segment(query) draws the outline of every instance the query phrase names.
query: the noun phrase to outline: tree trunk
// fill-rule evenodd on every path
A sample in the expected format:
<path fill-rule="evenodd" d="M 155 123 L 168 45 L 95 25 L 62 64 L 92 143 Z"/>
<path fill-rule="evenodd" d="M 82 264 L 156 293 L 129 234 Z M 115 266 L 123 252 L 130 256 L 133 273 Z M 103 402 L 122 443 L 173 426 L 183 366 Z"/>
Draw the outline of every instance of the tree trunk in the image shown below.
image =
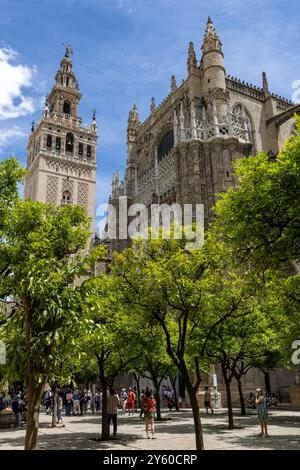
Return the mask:
<path fill-rule="evenodd" d="M 53 402 L 52 417 L 52 427 L 56 427 L 57 419 L 57 388 L 55 387 L 52 393 L 53 393 L 52 398 Z"/>
<path fill-rule="evenodd" d="M 200 416 L 200 412 L 196 394 L 197 392 L 192 386 L 190 382 L 189 378 L 185 377 L 185 382 L 189 397 L 192 409 L 194 424 L 195 434 L 196 446 L 196 450 L 204 450 L 203 435 Z"/>
<path fill-rule="evenodd" d="M 176 411 L 179 411 L 178 394 L 177 396 L 176 385 L 177 375 L 175 378 L 171 378 L 170 376 L 170 380 L 173 390 L 174 394 L 174 398 Z"/>
<path fill-rule="evenodd" d="M 159 390 L 157 391 L 156 389 L 156 407 L 157 421 L 161 421 L 162 420 L 161 413 L 161 401 L 160 397 Z"/>
<path fill-rule="evenodd" d="M 267 372 L 264 372 L 265 385 L 266 393 L 266 394 L 271 395 L 270 377 L 270 373 L 266 371 Z"/>
<path fill-rule="evenodd" d="M 101 439 L 106 441 L 109 437 L 109 429 L 108 416 L 107 409 L 108 403 L 107 399 L 108 395 L 108 389 L 106 380 L 101 380 L 102 392 L 102 428 Z"/>
<path fill-rule="evenodd" d="M 26 429 L 24 449 L 27 450 L 36 450 L 38 447 L 38 439 L 39 417 L 40 406 L 43 393 L 46 382 L 46 378 L 40 383 L 36 385 L 34 374 L 28 377 L 27 400 L 27 408 Z"/>
<path fill-rule="evenodd" d="M 238 388 L 240 401 L 241 411 L 241 415 L 244 416 L 246 415 L 246 410 L 245 403 L 242 386 L 241 378 L 237 378 Z"/>
<path fill-rule="evenodd" d="M 138 408 L 141 408 L 140 390 L 140 378 L 138 374 L 134 373 L 133 375 L 134 377 L 135 383 L 136 381 L 137 395 L 137 400 Z"/>
<path fill-rule="evenodd" d="M 228 378 L 226 370 L 222 365 L 222 371 L 225 383 L 226 389 L 227 400 L 228 418 L 228 424 L 229 429 L 234 429 L 233 416 L 232 401 L 230 384 L 231 380 Z"/>

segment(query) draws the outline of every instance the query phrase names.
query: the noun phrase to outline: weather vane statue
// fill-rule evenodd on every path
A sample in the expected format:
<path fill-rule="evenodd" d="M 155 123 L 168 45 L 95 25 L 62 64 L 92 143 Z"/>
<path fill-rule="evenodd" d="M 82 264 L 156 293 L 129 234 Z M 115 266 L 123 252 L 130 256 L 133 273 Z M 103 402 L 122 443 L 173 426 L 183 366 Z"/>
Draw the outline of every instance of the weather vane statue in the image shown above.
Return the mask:
<path fill-rule="evenodd" d="M 73 50 L 70 44 L 63 44 L 65 43 L 61 44 L 65 47 L 65 56 L 66 58 L 70 58 L 73 54 Z"/>

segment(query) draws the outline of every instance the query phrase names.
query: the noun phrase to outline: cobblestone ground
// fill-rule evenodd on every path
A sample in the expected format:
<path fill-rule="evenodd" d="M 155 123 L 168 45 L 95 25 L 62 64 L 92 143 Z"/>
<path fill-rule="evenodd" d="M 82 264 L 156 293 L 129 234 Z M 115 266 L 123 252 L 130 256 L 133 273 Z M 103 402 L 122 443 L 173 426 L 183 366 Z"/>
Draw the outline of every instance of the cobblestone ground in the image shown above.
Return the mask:
<path fill-rule="evenodd" d="M 89 414 L 82 417 L 72 416 L 64 418 L 65 428 L 51 428 L 51 417 L 42 412 L 40 418 L 39 446 L 41 450 L 64 449 L 72 450 L 77 449 L 89 449 L 104 450 L 121 449 L 136 450 L 140 449 L 151 450 L 195 450 L 192 417 L 190 410 L 182 410 L 178 412 L 163 412 L 163 421 L 156 424 L 156 439 L 146 439 L 143 420 L 137 415 L 132 416 L 122 415 L 118 416 L 118 435 L 116 439 L 103 442 L 99 441 L 101 416 Z M 235 430 L 227 430 L 227 416 L 225 410 L 216 410 L 214 415 L 201 414 L 203 426 L 205 449 L 216 449 L 300 449 L 300 411 L 280 410 L 270 410 L 269 417 L 269 438 L 263 438 L 259 436 L 260 429 L 257 424 L 255 410 L 249 410 L 246 417 L 239 416 L 238 410 L 235 410 Z M 0 432 L 0 450 L 9 449 L 22 449 L 25 431 L 16 429 L 2 430 Z"/>

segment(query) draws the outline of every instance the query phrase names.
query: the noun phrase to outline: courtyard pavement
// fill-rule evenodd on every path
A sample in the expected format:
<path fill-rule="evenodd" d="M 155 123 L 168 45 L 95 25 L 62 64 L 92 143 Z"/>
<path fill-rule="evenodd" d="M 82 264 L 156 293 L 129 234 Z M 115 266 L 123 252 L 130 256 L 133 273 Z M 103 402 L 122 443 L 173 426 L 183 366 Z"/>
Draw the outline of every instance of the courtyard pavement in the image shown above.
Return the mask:
<path fill-rule="evenodd" d="M 143 420 L 138 415 L 130 416 L 118 415 L 118 435 L 116 439 L 103 442 L 99 440 L 101 419 L 99 415 L 72 416 L 68 417 L 63 416 L 65 427 L 51 428 L 51 416 L 47 416 L 43 410 L 40 415 L 39 448 L 43 450 L 56 450 L 60 449 L 73 450 L 81 449 L 106 450 L 195 450 L 192 415 L 190 410 L 171 411 L 163 410 L 163 422 L 156 422 L 156 439 L 146 439 Z M 237 450 L 246 449 L 251 450 L 300 449 L 300 411 L 271 409 L 269 413 L 269 438 L 260 438 L 255 410 L 248 410 L 248 415 L 244 417 L 240 416 L 236 408 L 234 418 L 235 430 L 228 430 L 226 409 L 215 410 L 215 415 L 201 414 L 203 428 L 205 449 L 228 450 Z M 23 449 L 25 429 L 0 429 L 0 450 L 11 449 Z"/>

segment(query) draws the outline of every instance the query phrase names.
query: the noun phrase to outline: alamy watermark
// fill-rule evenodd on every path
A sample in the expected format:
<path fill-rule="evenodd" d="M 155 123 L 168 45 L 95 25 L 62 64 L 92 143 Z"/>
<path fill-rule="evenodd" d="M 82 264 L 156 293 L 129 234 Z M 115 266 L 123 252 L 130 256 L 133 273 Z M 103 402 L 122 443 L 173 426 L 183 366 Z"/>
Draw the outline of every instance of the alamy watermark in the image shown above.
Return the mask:
<path fill-rule="evenodd" d="M 295 349 L 294 353 L 292 355 L 291 362 L 295 365 L 299 365 L 300 363 L 300 340 L 296 340 L 294 341 L 293 342 L 291 346 L 293 350 L 294 349 Z"/>
<path fill-rule="evenodd" d="M 99 237 L 104 240 L 113 240 L 142 239 L 142 240 L 162 238 L 167 239 L 172 237 L 176 239 L 180 239 L 184 238 L 187 240 L 186 247 L 188 250 L 201 248 L 204 242 L 204 205 L 202 204 L 155 204 L 146 205 L 141 203 L 136 203 L 129 206 L 127 196 L 123 196 L 118 199 L 117 204 L 102 204 L 97 207 L 96 215 L 100 220 L 97 224 L 97 232 Z"/>
<path fill-rule="evenodd" d="M 0 365 L 2 365 L 6 364 L 6 354 L 5 343 L 2 341 L 0 341 Z"/>

